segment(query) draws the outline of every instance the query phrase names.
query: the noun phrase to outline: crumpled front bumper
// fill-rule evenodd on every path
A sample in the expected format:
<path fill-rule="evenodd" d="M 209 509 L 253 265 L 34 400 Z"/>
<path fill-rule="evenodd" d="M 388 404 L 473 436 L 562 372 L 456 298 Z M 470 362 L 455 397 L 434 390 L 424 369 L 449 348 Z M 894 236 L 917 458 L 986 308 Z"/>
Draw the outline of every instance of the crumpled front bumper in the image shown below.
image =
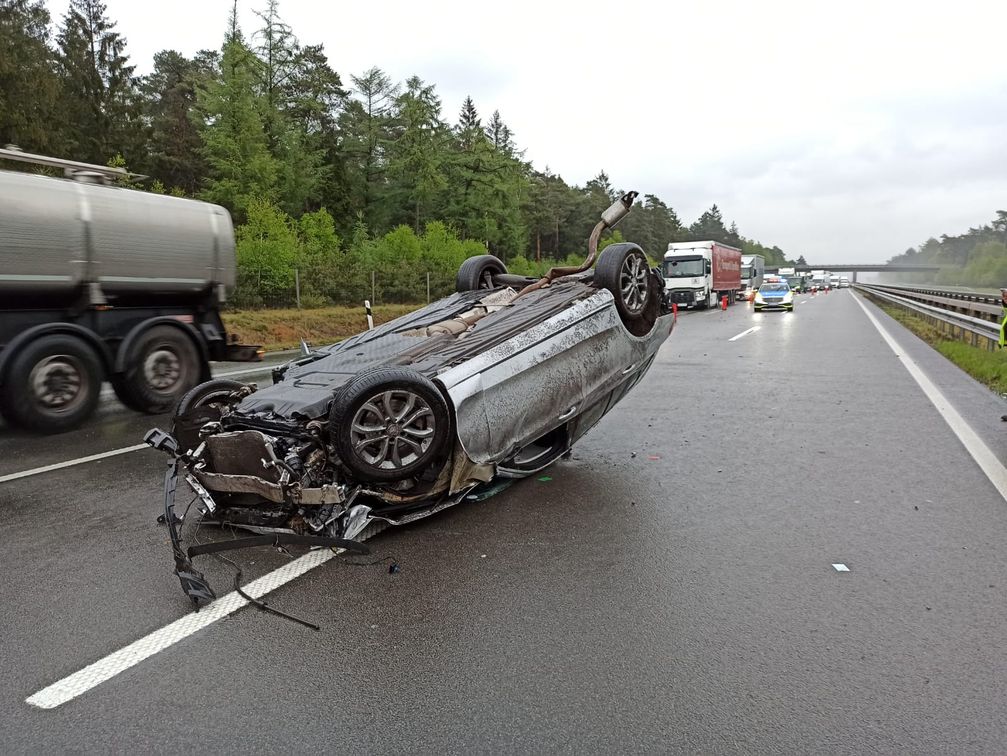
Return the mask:
<path fill-rule="evenodd" d="M 202 572 L 195 568 L 192 559 L 197 556 L 256 546 L 272 546 L 299 545 L 319 547 L 333 547 L 357 554 L 367 554 L 371 551 L 361 543 L 349 539 L 289 533 L 275 533 L 238 538 L 184 547 L 180 529 L 182 521 L 175 513 L 174 508 L 177 485 L 180 469 L 186 462 L 184 455 L 180 454 L 176 440 L 168 433 L 155 427 L 145 435 L 144 441 L 154 449 L 165 452 L 168 456 L 163 485 L 163 514 L 157 519 L 168 527 L 174 564 L 174 572 L 179 579 L 183 591 L 197 608 L 203 603 L 211 601 L 217 597 Z M 197 493 L 205 502 L 209 495 L 206 491 L 197 489 Z"/>

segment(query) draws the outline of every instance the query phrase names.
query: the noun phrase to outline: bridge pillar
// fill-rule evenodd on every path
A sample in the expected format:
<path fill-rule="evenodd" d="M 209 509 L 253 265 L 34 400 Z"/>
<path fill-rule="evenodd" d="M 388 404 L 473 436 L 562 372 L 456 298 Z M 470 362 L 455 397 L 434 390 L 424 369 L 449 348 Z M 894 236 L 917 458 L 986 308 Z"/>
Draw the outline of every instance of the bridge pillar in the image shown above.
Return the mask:
<path fill-rule="evenodd" d="M 855 284 L 857 283 L 857 271 L 852 271 L 852 283 Z"/>

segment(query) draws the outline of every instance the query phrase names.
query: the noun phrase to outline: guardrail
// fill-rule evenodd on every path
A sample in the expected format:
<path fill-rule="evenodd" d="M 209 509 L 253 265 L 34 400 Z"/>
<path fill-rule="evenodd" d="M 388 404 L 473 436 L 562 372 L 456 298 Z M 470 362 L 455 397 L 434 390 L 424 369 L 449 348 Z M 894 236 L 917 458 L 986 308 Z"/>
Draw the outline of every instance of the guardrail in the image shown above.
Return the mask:
<path fill-rule="evenodd" d="M 921 290 L 911 287 L 864 284 L 856 283 L 853 288 L 869 296 L 877 298 L 921 317 L 951 338 L 966 341 L 974 346 L 992 351 L 998 347 L 1000 327 L 1000 307 L 992 314 L 993 306 L 986 302 L 969 301 L 982 307 L 983 318 L 959 310 L 963 308 L 948 305 L 949 301 L 954 302 L 954 298 L 944 296 L 949 292 L 938 290 Z M 999 299 L 988 297 L 998 303 Z M 969 292 L 957 292 L 964 295 Z M 995 319 L 989 316 L 995 314 Z"/>
<path fill-rule="evenodd" d="M 1001 297 L 997 295 L 974 291 L 941 289 L 929 286 L 886 285 L 880 285 L 884 289 L 896 290 L 946 298 L 1000 306 L 1001 302 Z"/>

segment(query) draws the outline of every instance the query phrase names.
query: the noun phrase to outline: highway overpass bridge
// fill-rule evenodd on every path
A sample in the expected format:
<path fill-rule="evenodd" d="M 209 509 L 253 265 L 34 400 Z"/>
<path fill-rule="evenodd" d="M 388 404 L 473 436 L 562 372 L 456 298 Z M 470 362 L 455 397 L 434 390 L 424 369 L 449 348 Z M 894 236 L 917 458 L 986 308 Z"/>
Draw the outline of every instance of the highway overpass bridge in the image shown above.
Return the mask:
<path fill-rule="evenodd" d="M 942 266 L 934 265 L 910 264 L 852 264 L 848 263 L 834 264 L 821 264 L 798 265 L 793 266 L 796 272 L 809 272 L 813 270 L 823 270 L 832 272 L 851 273 L 853 282 L 857 281 L 857 272 L 894 273 L 917 273 L 924 272 L 935 273 L 940 270 Z M 765 269 L 767 273 L 778 273 L 779 267 Z"/>

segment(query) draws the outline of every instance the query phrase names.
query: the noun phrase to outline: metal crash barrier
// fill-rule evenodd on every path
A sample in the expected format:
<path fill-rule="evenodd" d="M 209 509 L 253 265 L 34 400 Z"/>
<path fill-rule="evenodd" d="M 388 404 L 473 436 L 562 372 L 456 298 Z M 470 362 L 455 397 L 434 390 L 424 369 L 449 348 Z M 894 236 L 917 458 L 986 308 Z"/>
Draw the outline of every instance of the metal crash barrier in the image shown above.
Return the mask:
<path fill-rule="evenodd" d="M 856 283 L 853 288 L 869 297 L 876 298 L 919 316 L 950 338 L 963 341 L 977 347 L 993 351 L 999 346 L 1000 317 L 995 322 L 988 318 L 999 314 L 990 301 L 999 302 L 997 298 L 973 293 L 973 299 L 964 298 L 970 292 L 949 292 L 930 289 L 926 290 L 907 287 L 872 285 Z M 975 302 L 985 306 L 978 313 L 986 317 L 979 317 L 958 311 L 959 307 L 951 308 L 964 302 Z M 949 297 L 953 293 L 959 297 Z"/>

